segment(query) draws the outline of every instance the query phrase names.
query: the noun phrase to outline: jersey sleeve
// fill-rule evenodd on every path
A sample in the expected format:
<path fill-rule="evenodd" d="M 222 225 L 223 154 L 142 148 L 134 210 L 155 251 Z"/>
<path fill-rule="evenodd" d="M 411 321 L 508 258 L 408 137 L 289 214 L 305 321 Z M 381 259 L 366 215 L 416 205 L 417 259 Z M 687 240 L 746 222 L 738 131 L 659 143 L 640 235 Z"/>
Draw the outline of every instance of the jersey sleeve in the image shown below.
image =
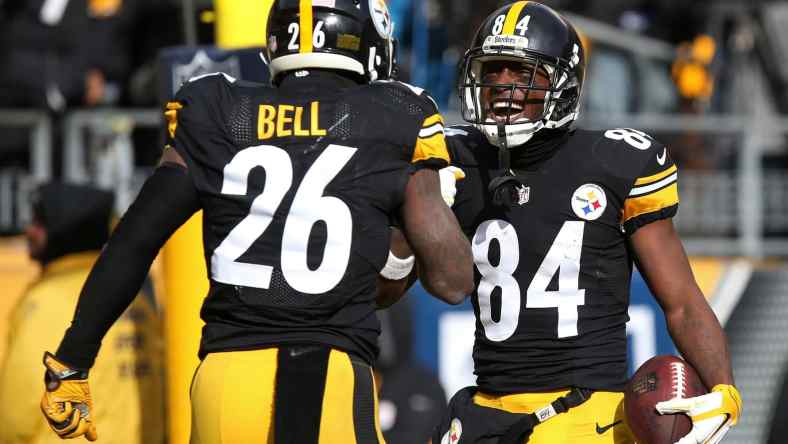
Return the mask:
<path fill-rule="evenodd" d="M 434 100 L 423 89 L 401 82 L 390 82 L 386 87 L 399 89 L 408 99 L 403 100 L 403 104 L 406 108 L 402 114 L 411 114 L 416 120 L 415 137 L 410 136 L 406 152 L 408 159 L 414 170 L 425 168 L 439 169 L 450 165 L 450 159 L 444 129 L 444 120 L 440 113 Z"/>
<path fill-rule="evenodd" d="M 224 126 L 222 109 L 224 105 L 227 87 L 234 81 L 231 77 L 219 74 L 194 78 L 183 84 L 173 99 L 165 104 L 164 115 L 166 122 L 166 147 L 175 149 L 184 159 L 191 169 L 194 163 L 206 154 L 204 145 L 208 141 L 216 140 L 222 136 Z"/>
<path fill-rule="evenodd" d="M 210 182 L 210 172 L 224 163 L 218 159 L 222 156 L 222 149 L 230 139 L 227 128 L 227 110 L 232 106 L 231 87 L 235 80 L 220 73 L 191 79 L 183 85 L 172 100 L 165 105 L 164 114 L 166 121 L 166 142 L 165 149 L 174 149 L 184 160 L 187 165 L 190 177 L 198 190 L 205 188 Z"/>
<path fill-rule="evenodd" d="M 421 124 L 421 128 L 416 139 L 411 162 L 414 165 L 418 168 L 432 168 L 439 169 L 448 166 L 450 161 L 444 130 L 444 122 L 442 116 L 435 110 L 435 112 L 424 119 Z"/>
<path fill-rule="evenodd" d="M 652 150 L 645 166 L 635 180 L 624 202 L 622 218 L 622 224 L 627 235 L 631 235 L 641 227 L 656 221 L 673 217 L 677 212 L 679 202 L 678 187 L 678 172 L 677 167 L 669 155 L 667 148 L 661 145 Z"/>

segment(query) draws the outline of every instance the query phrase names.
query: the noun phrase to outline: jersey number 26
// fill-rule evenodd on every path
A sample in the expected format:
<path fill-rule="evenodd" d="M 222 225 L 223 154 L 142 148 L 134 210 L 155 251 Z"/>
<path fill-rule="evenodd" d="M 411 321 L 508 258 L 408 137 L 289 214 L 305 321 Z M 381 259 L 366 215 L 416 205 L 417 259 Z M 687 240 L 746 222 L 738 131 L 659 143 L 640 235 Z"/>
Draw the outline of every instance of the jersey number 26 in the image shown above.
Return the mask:
<path fill-rule="evenodd" d="M 286 219 L 282 235 L 281 268 L 284 278 L 294 290 L 308 294 L 326 293 L 335 287 L 343 278 L 349 262 L 353 221 L 349 207 L 339 198 L 323 195 L 325 189 L 355 154 L 356 148 L 332 144 L 319 156 L 305 175 L 296 193 Z M 272 145 L 262 145 L 243 149 L 225 166 L 222 190 L 223 195 L 246 196 L 249 174 L 254 167 L 263 167 L 266 177 L 262 193 L 254 199 L 248 215 L 236 225 L 214 251 L 211 261 L 212 278 L 222 283 L 269 289 L 273 267 L 269 265 L 239 262 L 238 260 L 268 228 L 283 199 L 293 185 L 293 168 L 291 158 L 285 150 Z M 319 220 L 326 224 L 327 236 L 323 260 L 316 269 L 309 269 L 307 249 L 309 237 L 313 227 Z"/>

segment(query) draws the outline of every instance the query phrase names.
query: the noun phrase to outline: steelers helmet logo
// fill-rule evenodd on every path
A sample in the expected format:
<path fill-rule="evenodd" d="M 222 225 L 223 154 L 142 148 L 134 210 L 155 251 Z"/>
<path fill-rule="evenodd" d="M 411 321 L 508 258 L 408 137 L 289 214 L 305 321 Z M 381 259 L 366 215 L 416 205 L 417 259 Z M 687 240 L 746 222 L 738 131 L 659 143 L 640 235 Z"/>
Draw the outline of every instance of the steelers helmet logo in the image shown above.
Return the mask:
<path fill-rule="evenodd" d="M 380 36 L 385 39 L 391 38 L 393 34 L 393 22 L 387 6 L 384 0 L 369 0 L 369 8 L 373 23 Z"/>
<path fill-rule="evenodd" d="M 571 205 L 573 210 L 578 217 L 582 219 L 592 221 L 597 219 L 604 214 L 607 204 L 606 194 L 602 188 L 595 184 L 584 184 L 577 189 L 573 194 L 571 201 Z"/>

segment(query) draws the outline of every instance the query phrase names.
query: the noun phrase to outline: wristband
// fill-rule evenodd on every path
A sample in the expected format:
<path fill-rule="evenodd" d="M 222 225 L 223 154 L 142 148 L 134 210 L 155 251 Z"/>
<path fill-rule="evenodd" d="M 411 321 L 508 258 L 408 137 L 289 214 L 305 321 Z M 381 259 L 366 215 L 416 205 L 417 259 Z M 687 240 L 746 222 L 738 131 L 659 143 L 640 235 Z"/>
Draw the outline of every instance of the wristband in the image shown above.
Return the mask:
<path fill-rule="evenodd" d="M 397 257 L 389 250 L 388 260 L 379 274 L 383 277 L 390 280 L 399 280 L 408 276 L 411 272 L 415 263 L 415 257 L 412 255 L 403 259 Z"/>

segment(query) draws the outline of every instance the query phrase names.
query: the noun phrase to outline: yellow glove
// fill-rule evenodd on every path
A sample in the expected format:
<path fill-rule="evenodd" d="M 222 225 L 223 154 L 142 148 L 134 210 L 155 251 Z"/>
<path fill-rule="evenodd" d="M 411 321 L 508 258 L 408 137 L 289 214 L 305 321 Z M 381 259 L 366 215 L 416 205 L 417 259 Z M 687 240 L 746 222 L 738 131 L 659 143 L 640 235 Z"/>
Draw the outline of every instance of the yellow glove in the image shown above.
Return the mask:
<path fill-rule="evenodd" d="M 51 353 L 45 352 L 43 361 L 46 368 L 45 379 L 46 390 L 41 401 L 41 409 L 53 431 L 62 439 L 71 439 L 84 435 L 87 440 L 94 442 L 97 438 L 96 428 L 92 416 L 93 406 L 87 379 L 87 371 L 70 368 L 56 359 Z"/>
<path fill-rule="evenodd" d="M 716 444 L 720 442 L 731 427 L 737 423 L 741 411 L 742 405 L 740 394 L 735 387 L 731 385 L 719 384 L 714 387 L 710 393 L 700 396 L 686 399 L 678 398 L 657 403 L 655 408 L 661 414 L 685 413 L 689 415 L 693 424 L 692 428 L 689 434 L 679 440 L 676 444 Z"/>

